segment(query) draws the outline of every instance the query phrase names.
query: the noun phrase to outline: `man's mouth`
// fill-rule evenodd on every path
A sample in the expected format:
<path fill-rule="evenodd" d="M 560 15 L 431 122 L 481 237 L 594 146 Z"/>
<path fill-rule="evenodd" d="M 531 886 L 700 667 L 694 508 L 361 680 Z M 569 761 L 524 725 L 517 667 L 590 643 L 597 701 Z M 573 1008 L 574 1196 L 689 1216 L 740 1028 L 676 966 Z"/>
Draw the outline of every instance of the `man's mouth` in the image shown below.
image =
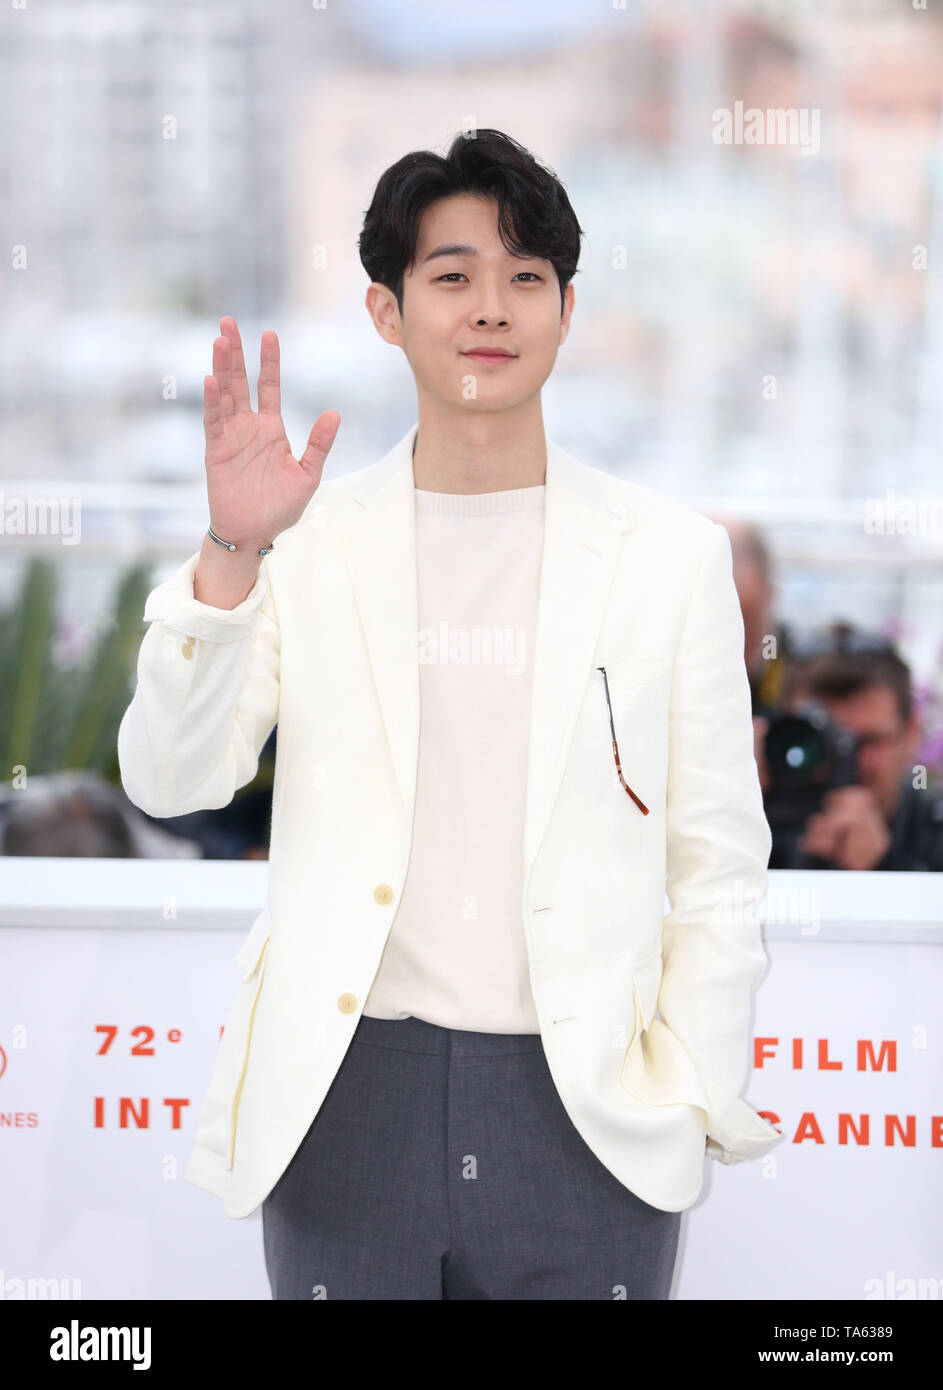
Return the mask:
<path fill-rule="evenodd" d="M 498 350 L 478 349 L 466 351 L 462 354 L 478 361 L 492 363 L 509 362 L 515 360 L 515 355 Z"/>

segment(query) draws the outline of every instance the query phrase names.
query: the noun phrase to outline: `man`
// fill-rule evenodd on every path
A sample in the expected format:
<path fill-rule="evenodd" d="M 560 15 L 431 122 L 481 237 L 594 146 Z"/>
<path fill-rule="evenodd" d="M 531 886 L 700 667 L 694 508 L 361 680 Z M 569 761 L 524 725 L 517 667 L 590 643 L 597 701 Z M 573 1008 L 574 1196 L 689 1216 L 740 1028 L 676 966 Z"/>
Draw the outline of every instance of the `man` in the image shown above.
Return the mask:
<path fill-rule="evenodd" d="M 275 1298 L 667 1298 L 681 1219 L 702 1185 L 705 1152 L 727 1164 L 760 1155 L 783 1137 L 737 1096 L 746 1071 L 751 990 L 766 965 L 756 917 L 770 846 L 753 753 L 743 634 L 725 531 L 691 509 L 579 463 L 545 437 L 539 394 L 570 328 L 581 231 L 561 183 L 510 137 L 485 129 L 454 141 L 447 157 L 411 152 L 381 176 L 359 239 L 371 319 L 384 340 L 404 352 L 416 379 L 419 423 L 379 463 L 318 485 L 340 418 L 325 411 L 296 462 L 281 427 L 276 335 L 263 333 L 258 413 L 251 410 L 238 328 L 225 318 L 204 389 L 210 531 L 200 551 L 148 599 L 137 689 L 118 736 L 122 776 L 130 798 L 158 817 L 225 803 L 254 773 L 258 751 L 278 719 L 268 904 L 239 950 L 242 978 L 200 1118 L 187 1176 L 242 1218 L 261 1205 L 267 1268 Z"/>
<path fill-rule="evenodd" d="M 943 792 L 926 784 L 925 771 L 916 761 L 922 728 L 912 695 L 910 670 L 891 642 L 853 631 L 848 625 L 836 623 L 830 648 L 808 656 L 792 673 L 786 689 L 785 707 L 793 712 L 808 698 L 824 706 L 832 722 L 855 737 L 855 783 L 827 789 L 820 808 L 808 818 L 794 849 L 783 862 L 783 867 L 889 871 L 943 871 Z M 761 782 L 770 775 L 760 759 Z"/>

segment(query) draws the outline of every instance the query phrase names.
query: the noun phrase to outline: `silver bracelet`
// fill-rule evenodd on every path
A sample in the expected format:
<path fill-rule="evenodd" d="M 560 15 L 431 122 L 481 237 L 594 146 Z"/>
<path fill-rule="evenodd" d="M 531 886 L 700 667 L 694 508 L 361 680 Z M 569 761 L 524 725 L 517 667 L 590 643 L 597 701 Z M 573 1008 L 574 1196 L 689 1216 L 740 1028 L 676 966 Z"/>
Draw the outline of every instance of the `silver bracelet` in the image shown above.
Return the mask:
<path fill-rule="evenodd" d="M 237 551 L 237 546 L 233 543 L 226 542 L 216 535 L 209 526 L 207 530 L 210 537 L 217 543 L 231 552 Z M 260 557 L 264 557 L 274 549 L 274 541 L 271 545 L 259 549 L 258 553 Z"/>

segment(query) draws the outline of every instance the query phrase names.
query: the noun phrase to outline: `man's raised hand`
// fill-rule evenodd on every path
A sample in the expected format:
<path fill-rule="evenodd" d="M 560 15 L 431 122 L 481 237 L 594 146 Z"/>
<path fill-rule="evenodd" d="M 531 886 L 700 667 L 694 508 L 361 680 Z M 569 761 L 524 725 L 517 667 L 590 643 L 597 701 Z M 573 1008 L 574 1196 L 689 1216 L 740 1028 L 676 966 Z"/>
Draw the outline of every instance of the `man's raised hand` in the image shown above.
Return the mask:
<path fill-rule="evenodd" d="M 278 534 L 296 524 L 320 483 L 324 463 L 336 436 L 341 418 L 335 410 L 322 413 L 312 428 L 305 451 L 299 460 L 292 455 L 281 415 L 278 338 L 272 330 L 262 332 L 257 412 L 252 410 L 242 344 L 236 320 L 226 316 L 220 320 L 221 335 L 213 343 L 213 374 L 204 378 L 204 405 L 205 457 L 210 524 L 216 535 L 242 549 L 269 546 Z"/>

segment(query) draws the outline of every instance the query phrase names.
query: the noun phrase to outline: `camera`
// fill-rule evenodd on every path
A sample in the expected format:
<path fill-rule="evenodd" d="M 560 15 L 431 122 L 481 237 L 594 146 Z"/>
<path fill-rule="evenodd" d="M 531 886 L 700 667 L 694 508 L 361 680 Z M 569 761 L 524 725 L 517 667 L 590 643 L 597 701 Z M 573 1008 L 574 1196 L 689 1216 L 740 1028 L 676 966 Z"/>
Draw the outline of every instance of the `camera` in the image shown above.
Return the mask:
<path fill-rule="evenodd" d="M 763 755 L 768 769 L 769 783 L 763 803 L 773 840 L 770 868 L 796 867 L 797 843 L 808 819 L 821 808 L 827 790 L 857 783 L 858 737 L 832 721 L 824 705 L 814 700 L 805 700 L 792 712 L 774 715 L 770 720 L 763 746 Z"/>

